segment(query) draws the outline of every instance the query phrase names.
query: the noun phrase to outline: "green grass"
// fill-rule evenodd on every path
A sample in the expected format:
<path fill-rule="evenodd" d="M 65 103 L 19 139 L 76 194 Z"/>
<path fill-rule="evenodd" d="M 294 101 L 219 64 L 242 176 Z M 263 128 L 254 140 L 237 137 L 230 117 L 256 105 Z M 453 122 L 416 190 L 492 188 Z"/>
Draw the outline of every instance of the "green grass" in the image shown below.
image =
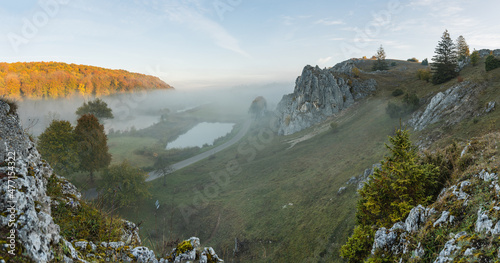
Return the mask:
<path fill-rule="evenodd" d="M 153 165 L 154 161 L 150 158 L 140 155 L 134 153 L 135 150 L 140 150 L 146 147 L 150 147 L 155 145 L 158 141 L 157 139 L 146 137 L 118 136 L 120 137 L 112 137 L 108 139 L 109 152 L 112 156 L 112 164 L 121 164 L 124 160 L 128 160 L 130 164 L 136 167 L 142 167 L 149 166 Z"/>
<path fill-rule="evenodd" d="M 240 143 L 212 157 L 169 175 L 165 186 L 159 180 L 151 182 L 152 199 L 137 202 L 136 208 L 120 211 L 125 218 L 137 222 L 143 221 L 141 233 L 147 245 L 158 244 L 165 240 L 185 239 L 190 236 L 199 236 L 204 246 L 214 246 L 219 255 L 228 261 L 233 259 L 234 238 L 245 244 L 235 261 L 248 262 L 340 262 L 338 250 L 347 240 L 354 226 L 357 197 L 354 186 L 349 186 L 343 194 L 337 195 L 338 190 L 350 177 L 358 175 L 382 159 L 386 152 L 384 144 L 400 121 L 388 117 L 385 111 L 388 100 L 397 100 L 390 94 L 399 87 L 406 93 L 415 92 L 420 98 L 429 99 L 439 91 L 443 91 L 456 84 L 457 79 L 438 86 L 416 79 L 416 69 L 425 68 L 418 63 L 400 61 L 386 74 L 361 74 L 362 79 L 375 78 L 379 84 L 377 93 L 350 108 L 340 117 L 329 121 L 337 123 L 337 133 L 326 129 L 310 139 L 300 142 L 291 149 L 288 141 L 302 137 L 331 123 L 327 122 L 287 137 L 275 136 L 270 142 L 264 143 L 258 141 L 256 146 L 249 145 L 267 125 L 255 126 Z M 412 134 L 413 141 L 432 133 L 441 131 L 442 137 L 435 145 L 444 145 L 454 139 L 463 140 L 488 131 L 484 128 L 498 129 L 500 124 L 494 121 L 499 118 L 500 110 L 480 117 L 475 123 L 473 116 L 453 127 L 444 129 L 440 123 L 430 126 L 427 130 Z M 460 75 L 466 80 L 482 81 L 489 84 L 479 99 L 481 107 L 491 100 L 499 101 L 498 69 L 485 75 L 482 63 L 477 67 L 466 68 Z M 228 164 L 237 164 L 239 172 L 230 175 L 228 184 L 219 185 L 210 175 L 224 170 Z M 153 203 L 160 200 L 160 208 L 157 212 Z M 371 67 L 368 62 L 362 62 L 361 67 Z M 284 208 L 289 202 L 294 204 Z M 189 220 L 184 216 L 189 213 Z"/>
<path fill-rule="evenodd" d="M 385 100 L 369 99 L 364 103 L 356 106 L 338 120 L 339 126 L 337 134 L 329 131 L 318 134 L 313 138 L 299 143 L 290 149 L 287 140 L 312 132 L 312 128 L 289 137 L 275 137 L 272 142 L 262 145 L 262 150 L 256 150 L 255 160 L 248 161 L 252 154 L 238 153 L 238 145 L 218 154 L 215 159 L 203 161 L 170 175 L 167 179 L 167 186 L 153 182 L 151 190 L 153 198 L 137 204 L 137 213 L 121 211 L 125 217 L 135 221 L 144 220 L 142 234 L 148 236 L 150 232 L 165 233 L 167 239 L 174 239 L 194 235 L 199 236 L 204 245 L 215 246 L 219 254 L 227 259 L 231 257 L 235 238 L 247 242 L 249 249 L 240 256 L 241 261 L 266 262 L 305 262 L 306 258 L 327 262 L 338 261 L 338 249 L 345 241 L 354 225 L 353 219 L 356 196 L 353 186 L 340 196 L 335 193 L 351 177 L 360 174 L 363 170 L 380 161 L 385 151 L 383 145 L 398 122 L 387 117 L 385 113 Z M 218 186 L 208 173 L 221 171 L 230 162 L 238 162 L 242 172 L 230 176 L 228 185 Z M 194 211 L 186 222 L 180 209 L 184 204 Z M 157 217 L 163 219 L 155 221 L 153 203 L 158 199 L 162 205 Z M 260 129 L 255 127 L 243 141 L 247 141 L 254 136 L 258 136 Z M 202 195 L 207 205 L 196 206 L 197 198 Z M 243 144 L 244 151 L 251 147 Z M 291 202 L 294 206 L 282 207 Z"/>

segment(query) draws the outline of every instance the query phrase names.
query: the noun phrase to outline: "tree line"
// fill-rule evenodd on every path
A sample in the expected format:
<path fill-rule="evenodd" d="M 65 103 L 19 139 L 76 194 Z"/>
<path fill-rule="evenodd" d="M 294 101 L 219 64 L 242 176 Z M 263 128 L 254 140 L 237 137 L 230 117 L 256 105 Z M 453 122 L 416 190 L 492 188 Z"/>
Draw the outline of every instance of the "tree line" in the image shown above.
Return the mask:
<path fill-rule="evenodd" d="M 16 63 L 0 63 L 0 95 L 17 99 L 27 98 L 32 99 L 50 99 L 69 97 L 74 95 L 89 96 L 102 96 L 120 92 L 130 92 L 140 90 L 163 89 L 173 88 L 157 77 L 137 73 L 133 73 L 123 70 L 114 70 L 91 66 L 53 62 L 18 62 Z"/>

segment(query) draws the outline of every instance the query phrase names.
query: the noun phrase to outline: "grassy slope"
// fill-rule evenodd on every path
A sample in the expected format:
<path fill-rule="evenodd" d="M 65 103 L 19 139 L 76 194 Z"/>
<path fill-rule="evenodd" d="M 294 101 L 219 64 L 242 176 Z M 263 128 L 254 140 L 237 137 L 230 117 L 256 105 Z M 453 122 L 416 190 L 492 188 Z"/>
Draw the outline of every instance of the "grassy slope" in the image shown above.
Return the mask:
<path fill-rule="evenodd" d="M 215 159 L 203 161 L 170 175 L 166 186 L 152 181 L 151 188 L 153 199 L 140 202 L 135 210 L 122 210 L 125 217 L 137 222 L 144 220 L 142 234 L 150 242 L 164 239 L 174 239 L 197 234 L 205 245 L 213 245 L 226 260 L 232 258 L 235 238 L 244 244 L 236 260 L 258 262 L 339 262 L 338 249 L 346 240 L 352 230 L 357 197 L 354 188 L 350 187 L 341 195 L 337 195 L 338 190 L 350 177 L 360 174 L 364 169 L 381 160 L 385 152 L 384 144 L 399 120 L 390 120 L 385 113 L 386 102 L 393 98 L 389 95 L 396 87 L 408 92 L 416 92 L 419 97 L 429 98 L 436 93 L 444 90 L 455 84 L 456 80 L 437 86 L 415 79 L 416 69 L 426 68 L 418 63 L 398 61 L 398 65 L 387 74 L 363 74 L 362 78 L 376 78 L 379 84 L 377 94 L 361 102 L 334 121 L 339 123 L 339 131 L 335 133 L 328 131 L 319 134 L 288 149 L 290 145 L 287 141 L 308 134 L 319 127 L 315 127 L 287 137 L 276 137 L 269 143 L 262 145 L 254 159 L 248 160 L 249 155 L 238 151 L 238 145 L 218 154 Z M 209 174 L 223 169 L 229 162 L 237 162 L 241 168 L 241 172 L 230 177 L 229 185 L 218 186 Z M 473 117 L 460 127 L 450 129 L 455 133 L 444 136 L 464 138 L 483 129 L 467 125 Z M 476 68 L 469 68 L 462 72 L 464 79 L 482 78 L 481 65 Z M 498 97 L 496 81 L 485 92 L 484 103 Z M 250 140 L 267 126 L 255 128 L 242 142 Z M 492 114 L 480 117 L 479 123 L 497 118 L 497 111 Z M 154 202 L 157 198 L 162 205 L 155 219 Z M 370 68 L 370 61 L 361 63 L 360 68 Z M 182 211 L 192 213 L 187 221 Z M 494 79 L 496 73 L 490 73 L 489 80 Z M 425 133 L 414 133 L 415 139 Z M 250 146 L 239 144 L 246 151 Z M 291 202 L 293 206 L 282 207 Z M 186 206 L 191 210 L 179 209 Z"/>

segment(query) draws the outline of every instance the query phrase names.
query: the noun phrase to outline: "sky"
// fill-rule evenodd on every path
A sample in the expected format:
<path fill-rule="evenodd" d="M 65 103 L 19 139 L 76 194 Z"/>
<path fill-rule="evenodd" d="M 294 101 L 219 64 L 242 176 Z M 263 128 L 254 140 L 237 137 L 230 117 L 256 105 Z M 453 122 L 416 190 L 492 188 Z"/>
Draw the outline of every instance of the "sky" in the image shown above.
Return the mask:
<path fill-rule="evenodd" d="M 51 61 L 90 65 L 154 75 L 178 89 L 210 88 L 283 82 L 293 83 L 305 65 L 330 67 L 349 58 L 372 57 L 381 45 L 390 59 L 432 58 L 435 48 L 446 28 L 454 39 L 463 34 L 471 49 L 500 49 L 500 24 L 498 20 L 499 0 L 373 0 L 357 1 L 311 0 L 307 1 L 289 0 L 35 0 L 10 0 L 0 2 L 0 15 L 2 19 L 0 26 L 0 61 L 10 62 Z"/>

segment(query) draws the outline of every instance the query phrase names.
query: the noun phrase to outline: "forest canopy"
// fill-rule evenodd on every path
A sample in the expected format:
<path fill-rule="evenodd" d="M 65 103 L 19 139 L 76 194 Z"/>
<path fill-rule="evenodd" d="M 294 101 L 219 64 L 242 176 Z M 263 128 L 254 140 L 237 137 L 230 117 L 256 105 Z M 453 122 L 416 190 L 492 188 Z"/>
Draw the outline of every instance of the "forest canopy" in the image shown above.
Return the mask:
<path fill-rule="evenodd" d="M 0 97 L 4 96 L 16 99 L 28 98 L 33 99 L 62 98 L 75 95 L 86 96 L 100 96 L 109 95 L 115 93 L 130 92 L 142 90 L 165 89 L 173 88 L 157 77 L 137 73 L 133 73 L 123 70 L 114 70 L 91 66 L 61 63 L 57 62 L 18 62 L 16 63 L 0 63 Z"/>

